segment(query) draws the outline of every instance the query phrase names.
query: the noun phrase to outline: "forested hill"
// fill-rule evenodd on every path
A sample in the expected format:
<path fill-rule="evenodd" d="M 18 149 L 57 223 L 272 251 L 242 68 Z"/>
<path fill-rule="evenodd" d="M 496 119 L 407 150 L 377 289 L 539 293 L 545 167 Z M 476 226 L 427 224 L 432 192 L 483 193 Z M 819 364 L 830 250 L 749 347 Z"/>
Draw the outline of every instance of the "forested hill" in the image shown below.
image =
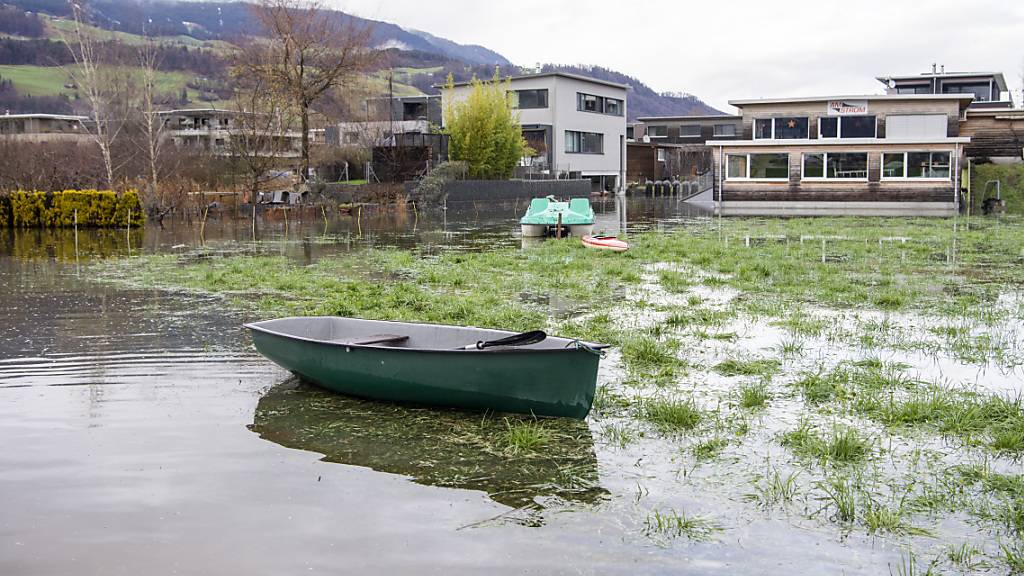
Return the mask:
<path fill-rule="evenodd" d="M 232 89 L 227 69 L 232 45 L 260 30 L 249 4 L 241 2 L 198 2 L 174 0 L 90 0 L 85 4 L 87 20 L 102 34 L 106 63 L 130 67 L 137 59 L 135 53 L 144 36 L 158 37 L 161 44 L 161 89 L 166 91 L 165 106 L 208 105 L 231 97 Z M 67 0 L 0 0 L 0 112 L 68 112 L 79 107 L 79 96 L 60 67 L 71 63 L 67 49 L 56 41 L 61 28 L 67 29 L 70 6 Z M 450 73 L 459 81 L 474 77 L 491 78 L 497 65 L 502 75 L 515 75 L 529 72 L 510 63 L 505 57 L 482 46 L 460 44 L 422 31 L 409 30 L 392 23 L 362 20 L 374 29 L 373 45 L 385 51 L 384 68 L 373 73 L 375 86 L 394 86 L 396 96 L 436 92 L 435 85 L 443 83 Z M 628 117 L 718 113 L 695 96 L 659 94 L 636 78 L 598 66 L 568 66 L 551 64 L 543 66 L 544 71 L 562 70 L 629 85 Z M 341 12 L 332 12 L 334 18 L 348 17 Z"/>

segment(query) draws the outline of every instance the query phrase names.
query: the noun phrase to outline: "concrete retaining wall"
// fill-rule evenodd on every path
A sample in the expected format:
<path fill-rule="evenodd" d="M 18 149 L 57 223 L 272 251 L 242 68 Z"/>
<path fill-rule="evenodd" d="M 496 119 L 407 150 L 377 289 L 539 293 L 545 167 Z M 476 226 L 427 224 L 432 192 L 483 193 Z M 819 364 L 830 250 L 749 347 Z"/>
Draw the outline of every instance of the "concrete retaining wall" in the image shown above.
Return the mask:
<path fill-rule="evenodd" d="M 460 180 L 445 183 L 445 191 L 448 201 L 509 200 L 526 199 L 551 195 L 561 198 L 590 197 L 592 185 L 590 180 Z M 405 192 L 412 197 L 417 182 L 405 182 Z"/>

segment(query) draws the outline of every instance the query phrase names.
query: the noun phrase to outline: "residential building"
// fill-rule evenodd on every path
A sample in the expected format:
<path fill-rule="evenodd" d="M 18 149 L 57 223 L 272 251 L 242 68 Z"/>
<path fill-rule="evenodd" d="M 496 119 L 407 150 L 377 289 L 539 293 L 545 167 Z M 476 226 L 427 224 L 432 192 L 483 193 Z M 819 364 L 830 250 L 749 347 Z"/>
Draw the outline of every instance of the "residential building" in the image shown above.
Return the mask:
<path fill-rule="evenodd" d="M 65 142 L 81 143 L 93 141 L 86 128 L 91 119 L 85 116 L 46 114 L 32 113 L 34 114 L 7 114 L 0 116 L 0 140 L 42 143 Z"/>
<path fill-rule="evenodd" d="M 592 180 L 595 189 L 618 191 L 624 185 L 626 166 L 626 127 L 627 86 L 574 74 L 552 72 L 510 77 L 510 95 L 519 115 L 525 137 L 535 155 L 523 159 L 523 166 L 533 173 L 553 178 L 578 177 Z M 457 83 L 452 89 L 442 86 L 442 102 L 445 107 L 468 96 L 470 83 Z"/>
<path fill-rule="evenodd" d="M 946 72 L 944 68 L 933 67 L 930 73 L 900 76 L 882 76 L 877 78 L 890 94 L 972 94 L 974 98 L 961 121 L 960 135 L 970 137 L 972 141 L 964 147 L 966 155 L 977 161 L 1009 162 L 1018 163 L 1024 161 L 1024 110 L 1015 107 L 1004 75 L 998 72 Z"/>
<path fill-rule="evenodd" d="M 961 121 L 974 98 L 974 93 L 894 94 L 863 96 L 834 96 L 730 101 L 742 115 L 742 139 L 706 141 L 713 151 L 715 178 L 712 198 L 724 214 L 794 214 L 951 215 L 958 210 L 960 167 L 971 138 L 961 135 Z"/>
<path fill-rule="evenodd" d="M 368 148 L 385 145 L 396 139 L 391 136 L 404 135 L 425 135 L 433 133 L 442 124 L 441 111 L 441 97 L 437 95 L 423 95 L 425 96 L 369 98 L 365 101 L 366 120 L 343 122 L 327 127 L 326 142 L 336 146 L 352 146 Z"/>
<path fill-rule="evenodd" d="M 718 115 L 696 116 L 642 117 L 631 126 L 633 139 L 628 144 L 627 181 L 641 183 L 647 180 L 660 180 L 669 179 L 694 180 L 709 171 L 712 165 L 711 150 L 707 141 L 739 139 L 742 128 L 742 117 L 737 115 Z"/>
<path fill-rule="evenodd" d="M 266 146 L 267 153 L 282 158 L 294 159 L 300 157 L 302 132 L 279 126 L 273 118 L 252 113 L 208 108 L 175 110 L 158 112 L 163 124 L 161 137 L 178 148 L 183 150 L 220 156 L 233 155 L 232 138 L 245 136 Z"/>

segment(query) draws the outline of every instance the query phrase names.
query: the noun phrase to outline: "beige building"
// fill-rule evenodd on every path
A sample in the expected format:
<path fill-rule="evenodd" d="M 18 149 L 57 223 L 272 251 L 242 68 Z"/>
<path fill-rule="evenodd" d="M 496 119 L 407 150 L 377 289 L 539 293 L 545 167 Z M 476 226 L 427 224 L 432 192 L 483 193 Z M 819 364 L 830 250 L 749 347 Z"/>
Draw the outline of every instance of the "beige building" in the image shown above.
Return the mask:
<path fill-rule="evenodd" d="M 836 96 L 730 101 L 741 112 L 741 137 L 735 141 L 708 140 L 713 152 L 715 182 L 711 198 L 724 214 L 777 214 L 800 215 L 853 214 L 878 215 L 952 215 L 958 210 L 960 169 L 970 138 L 961 134 L 961 124 L 975 95 L 959 93 L 951 94 L 894 94 L 863 96 Z"/>
<path fill-rule="evenodd" d="M 159 112 L 163 125 L 162 138 L 182 150 L 225 156 L 233 154 L 232 138 L 254 133 L 258 133 L 261 139 L 267 140 L 268 153 L 283 158 L 298 158 L 301 154 L 301 131 L 275 128 L 264 130 L 259 127 L 265 122 L 249 122 L 253 116 L 242 112 L 214 109 L 185 109 Z"/>
<path fill-rule="evenodd" d="M 59 115 L 53 114 L 7 114 L 0 116 L 0 139 L 11 141 L 32 142 L 71 142 L 76 143 L 91 142 L 91 138 L 86 128 L 89 118 L 85 116 Z"/>

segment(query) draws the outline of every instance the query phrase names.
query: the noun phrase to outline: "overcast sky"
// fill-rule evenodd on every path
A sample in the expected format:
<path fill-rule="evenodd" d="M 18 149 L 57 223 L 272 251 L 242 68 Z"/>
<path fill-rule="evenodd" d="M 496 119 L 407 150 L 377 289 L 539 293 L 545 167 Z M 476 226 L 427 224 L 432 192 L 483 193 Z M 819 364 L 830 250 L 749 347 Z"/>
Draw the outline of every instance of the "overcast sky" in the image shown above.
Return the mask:
<path fill-rule="evenodd" d="M 933 62 L 946 65 L 947 70 L 1003 71 L 1016 96 L 1021 88 L 1021 71 L 1024 60 L 1024 0 L 864 0 L 830 1 L 676 0 L 514 0 L 326 0 L 339 9 L 425 31 L 465 44 L 480 44 L 502 54 L 516 64 L 529 67 L 539 62 L 601 65 L 636 77 L 658 91 L 688 92 L 725 111 L 732 111 L 727 100 L 763 97 L 872 94 L 885 89 L 873 77 L 886 74 L 915 74 L 929 70 Z"/>

